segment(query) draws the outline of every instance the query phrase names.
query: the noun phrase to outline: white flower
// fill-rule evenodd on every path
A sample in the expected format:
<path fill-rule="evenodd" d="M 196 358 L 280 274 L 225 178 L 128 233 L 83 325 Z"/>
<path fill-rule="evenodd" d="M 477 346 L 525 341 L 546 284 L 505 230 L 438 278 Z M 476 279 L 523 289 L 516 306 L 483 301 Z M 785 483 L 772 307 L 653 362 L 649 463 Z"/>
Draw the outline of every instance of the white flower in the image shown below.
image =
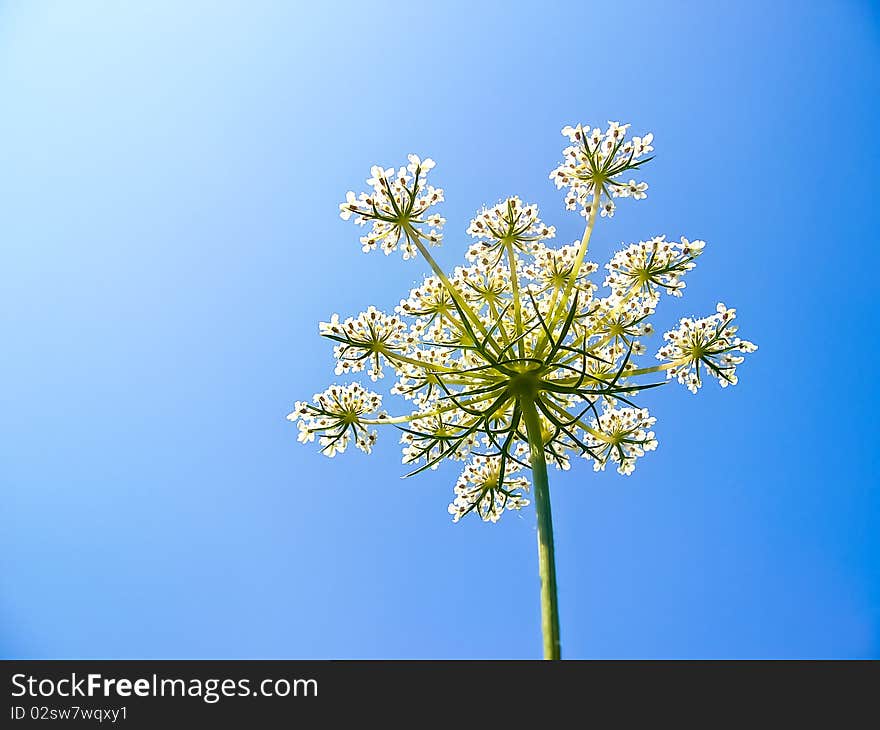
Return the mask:
<path fill-rule="evenodd" d="M 509 245 L 519 252 L 532 254 L 541 247 L 538 242 L 555 237 L 555 227 L 545 225 L 538 216 L 538 206 L 533 204 L 526 205 L 517 197 L 510 197 L 491 208 L 483 208 L 470 223 L 467 233 L 480 240 L 467 251 L 466 258 L 472 262 L 487 256 L 491 251 L 496 253 L 490 265 L 494 266 L 504 254 L 504 247 Z"/>
<path fill-rule="evenodd" d="M 535 252 L 534 260 L 527 263 L 523 268 L 523 275 L 533 279 L 539 285 L 532 290 L 541 293 L 556 289 L 563 289 L 572 275 L 577 258 L 580 241 L 556 249 L 543 246 Z M 592 262 L 584 261 L 578 269 L 573 285 L 576 289 L 587 297 L 581 299 L 581 305 L 585 305 L 597 287 L 588 277 L 598 270 L 598 265 Z"/>
<path fill-rule="evenodd" d="M 604 133 L 598 128 L 565 126 L 562 131 L 572 144 L 563 151 L 563 163 L 550 172 L 550 177 L 559 189 L 568 188 L 565 199 L 566 209 L 573 210 L 580 206 L 583 215 L 588 216 L 594 193 L 597 198 L 624 197 L 640 200 L 646 197 L 647 183 L 621 179 L 624 173 L 637 169 L 651 158 L 644 156 L 652 150 L 653 135 L 649 133 L 642 137 L 635 137 L 630 141 L 625 140 L 630 125 L 611 121 Z M 613 205 L 609 207 L 600 208 L 602 216 L 612 217 L 614 211 Z"/>
<path fill-rule="evenodd" d="M 615 296 L 622 298 L 633 292 L 656 303 L 660 291 L 664 290 L 675 296 L 681 296 L 685 283 L 679 278 L 695 267 L 695 259 L 702 253 L 705 243 L 699 240 L 690 241 L 682 236 L 680 243 L 667 242 L 664 236 L 659 236 L 646 241 L 640 241 L 615 254 L 606 267 L 609 273 L 604 282 L 605 286 L 611 287 Z"/>
<path fill-rule="evenodd" d="M 637 158 L 652 152 L 654 149 L 652 145 L 653 139 L 653 133 L 647 133 L 644 138 L 636 137 L 632 137 L 632 142 L 634 157 Z"/>
<path fill-rule="evenodd" d="M 380 248 L 387 255 L 397 250 L 401 251 L 405 260 L 416 257 L 420 242 L 438 246 L 442 238 L 441 229 L 446 220 L 435 213 L 428 213 L 432 207 L 443 201 L 443 191 L 426 183 L 427 174 L 435 165 L 432 159 L 421 160 L 418 156 L 412 154 L 408 156 L 409 164 L 398 169 L 373 166 L 367 184 L 373 188 L 371 192 L 357 195 L 352 191 L 347 192 L 345 201 L 340 204 L 340 216 L 344 221 L 353 218 L 356 224 L 363 226 L 369 221 L 372 225 L 369 231 L 360 240 L 363 252 L 369 252 Z"/>
<path fill-rule="evenodd" d="M 406 325 L 398 316 L 385 314 L 374 307 L 370 307 L 355 318 L 350 317 L 340 323 L 338 314 L 334 314 L 329 322 L 320 322 L 319 327 L 320 334 L 338 343 L 334 349 L 334 355 L 337 361 L 336 374 L 341 375 L 345 373 L 362 371 L 369 365 L 368 373 L 374 382 L 383 375 L 382 364 L 387 361 L 391 353 L 402 352 L 408 348 L 404 336 Z"/>
<path fill-rule="evenodd" d="M 398 380 L 390 391 L 414 402 L 419 409 L 427 410 L 440 398 L 445 396 L 446 392 L 438 374 L 451 364 L 451 354 L 449 348 L 439 348 L 429 349 L 424 347 L 410 353 L 411 362 L 402 362 L 397 364 Z M 423 336 L 427 335 L 426 329 L 422 327 Z M 413 329 L 422 323 L 417 322 Z"/>
<path fill-rule="evenodd" d="M 477 442 L 477 437 L 471 433 L 467 433 L 469 424 L 465 414 L 453 411 L 449 416 L 436 415 L 414 420 L 403 432 L 400 441 L 404 446 L 402 462 L 406 464 L 415 464 L 422 461 L 431 468 L 437 468 L 441 458 L 464 460 Z"/>
<path fill-rule="evenodd" d="M 586 259 L 591 233 L 599 219 L 613 216 L 617 198 L 644 199 L 648 187 L 631 174 L 651 157 L 653 135 L 628 139 L 629 125 L 610 121 L 607 128 L 568 126 L 562 130 L 571 144 L 551 178 L 565 191 L 565 205 L 588 217 L 582 238 L 567 245 L 555 245 L 555 228 L 542 222 L 537 207 L 512 196 L 479 211 L 466 230 L 475 240 L 466 251 L 466 263 L 446 273 L 428 253 L 426 246 L 438 244 L 445 219 L 433 209 L 443 195 L 424 181 L 434 162 L 411 154 L 400 168 L 372 167 L 368 193 L 347 193 L 339 215 L 368 229 L 361 240 L 364 251 L 400 252 L 405 260 L 422 255 L 432 271 L 413 286 L 391 315 L 374 307 L 343 321 L 337 313 L 319 326 L 321 335 L 333 341 L 337 376 L 365 373 L 375 382 L 391 369 L 395 375 L 390 391 L 404 407 L 400 416 L 381 413 L 382 397 L 356 384 L 332 386 L 310 403 L 298 403 L 289 418 L 298 424 L 300 442 L 317 442 L 328 457 L 343 451 L 353 439 L 357 447 L 369 453 L 376 437 L 373 427 L 393 424 L 401 432 L 402 460 L 415 472 L 437 468 L 446 460 L 466 462 L 449 509 L 455 521 L 472 511 L 485 521 L 496 521 L 504 511 L 525 507 L 529 481 L 523 476 L 541 452 L 545 463 L 567 471 L 578 454 L 593 460 L 596 471 L 612 463 L 622 475 L 632 474 L 638 458 L 657 447 L 652 417 L 634 401 L 672 377 L 696 392 L 706 371 L 724 386 L 736 382 L 736 367 L 755 346 L 736 337 L 735 312 L 719 304 L 716 314 L 703 319 L 684 319 L 665 339 L 655 361 L 645 365 L 643 340 L 653 334 L 651 319 L 664 291 L 678 298 L 705 245 L 701 240 L 668 241 L 661 235 L 623 247 L 604 267 L 608 296 L 596 297 L 596 264 Z"/>
<path fill-rule="evenodd" d="M 715 314 L 702 319 L 682 318 L 678 328 L 664 334 L 665 344 L 656 354 L 657 359 L 668 361 L 674 365 L 667 370 L 667 379 L 675 378 L 695 394 L 702 385 L 702 376 L 704 372 L 718 379 L 721 387 L 737 384 L 736 366 L 742 363 L 744 358 L 734 352 L 749 353 L 757 351 L 757 346 L 736 336 L 737 327 L 732 325 L 737 311 L 719 303 Z"/>
<path fill-rule="evenodd" d="M 584 438 L 590 450 L 589 455 L 594 461 L 594 470 L 599 471 L 604 469 L 609 460 L 617 465 L 617 471 L 623 475 L 630 475 L 634 472 L 636 459 L 645 453 L 656 449 L 658 443 L 651 428 L 656 421 L 645 409 L 627 408 L 605 410 L 599 417 L 592 420 L 592 430 L 585 431 Z"/>
<path fill-rule="evenodd" d="M 387 416 L 378 412 L 382 402 L 381 395 L 366 390 L 356 383 L 346 386 L 332 385 L 325 391 L 314 396 L 313 403 L 297 402 L 293 411 L 286 418 L 297 423 L 300 432 L 299 442 L 312 442 L 317 434 L 322 453 L 329 457 L 345 451 L 352 438 L 360 450 L 370 453 L 376 440 L 376 432 L 368 430 L 364 421 L 379 422 Z M 373 420 L 365 418 L 374 414 Z"/>
<path fill-rule="evenodd" d="M 440 317 L 455 312 L 455 306 L 450 292 L 439 278 L 431 276 L 425 279 L 421 285 L 411 290 L 409 297 L 401 301 L 395 311 L 405 316 L 425 318 L 430 323 L 436 317 Z"/>
<path fill-rule="evenodd" d="M 647 183 L 642 182 L 638 183 L 634 180 L 630 180 L 626 186 L 621 186 L 619 195 L 622 197 L 630 197 L 636 200 L 646 199 L 647 195 L 645 191 L 648 189 Z"/>
<path fill-rule="evenodd" d="M 510 474 L 518 469 L 514 462 L 506 461 L 504 474 L 502 475 L 502 459 L 498 457 L 491 458 L 476 456 L 471 463 L 466 465 L 454 488 L 455 497 L 448 509 L 455 523 L 470 512 L 474 512 L 484 521 L 496 523 L 505 510 L 518 510 L 528 505 L 529 501 L 522 495 L 529 490 L 529 481 L 523 476 L 510 478 Z"/>
<path fill-rule="evenodd" d="M 407 170 L 414 176 L 419 169 L 426 173 L 435 167 L 435 163 L 430 157 L 422 161 L 416 154 L 408 154 L 408 161 Z"/>

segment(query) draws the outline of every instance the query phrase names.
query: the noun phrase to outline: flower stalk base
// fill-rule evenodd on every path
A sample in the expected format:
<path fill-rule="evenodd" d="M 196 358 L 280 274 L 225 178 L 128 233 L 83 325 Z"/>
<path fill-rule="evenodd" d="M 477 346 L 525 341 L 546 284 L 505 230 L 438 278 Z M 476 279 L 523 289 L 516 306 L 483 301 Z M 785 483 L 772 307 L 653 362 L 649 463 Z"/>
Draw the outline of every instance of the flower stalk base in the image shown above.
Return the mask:
<path fill-rule="evenodd" d="M 550 660 L 561 659 L 561 651 L 556 574 L 551 507 L 546 463 L 544 455 L 544 446 L 540 420 L 533 400 L 523 399 L 522 406 L 530 447 L 530 461 L 533 478 L 533 485 L 537 519 L 537 529 L 539 572 L 541 584 L 541 618 L 544 658 Z"/>

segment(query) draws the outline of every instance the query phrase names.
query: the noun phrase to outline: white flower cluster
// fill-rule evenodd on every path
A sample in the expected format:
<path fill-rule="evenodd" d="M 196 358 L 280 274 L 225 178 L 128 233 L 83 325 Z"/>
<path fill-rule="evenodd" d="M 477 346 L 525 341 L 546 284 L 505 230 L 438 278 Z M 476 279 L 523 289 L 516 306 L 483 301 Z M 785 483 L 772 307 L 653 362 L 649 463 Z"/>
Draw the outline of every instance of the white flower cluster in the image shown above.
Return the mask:
<path fill-rule="evenodd" d="M 369 454 L 377 437 L 376 431 L 368 430 L 364 422 L 371 415 L 376 423 L 384 420 L 387 416 L 379 410 L 383 401 L 381 395 L 367 390 L 357 383 L 346 385 L 333 385 L 323 392 L 315 395 L 312 403 L 297 401 L 293 411 L 287 416 L 288 420 L 296 422 L 299 429 L 299 442 L 305 443 L 314 441 L 317 434 L 321 451 L 329 458 L 345 451 L 349 443 L 353 438 L 358 449 Z"/>
<path fill-rule="evenodd" d="M 529 491 L 529 481 L 523 476 L 508 478 L 508 473 L 515 470 L 509 466 L 506 474 L 502 475 L 501 459 L 497 457 L 490 458 L 477 456 L 464 469 L 454 487 L 455 497 L 447 509 L 456 523 L 466 514 L 474 512 L 485 522 L 497 522 L 505 510 L 518 510 L 528 505 L 530 501 L 522 494 Z"/>
<path fill-rule="evenodd" d="M 403 350 L 417 340 L 406 337 L 406 325 L 398 316 L 388 315 L 371 306 L 354 318 L 350 317 L 341 323 L 338 314 L 332 314 L 330 322 L 319 322 L 319 331 L 321 335 L 339 343 L 334 347 L 334 356 L 337 361 L 335 375 L 364 371 L 369 362 L 368 376 L 374 381 L 383 376 L 382 365 L 387 359 L 390 353 Z"/>
<path fill-rule="evenodd" d="M 376 438 L 372 426 L 393 425 L 401 431 L 402 460 L 417 473 L 449 460 L 466 462 L 449 509 L 456 521 L 471 512 L 492 523 L 504 512 L 525 506 L 529 481 L 523 474 L 541 453 L 545 463 L 565 471 L 578 454 L 592 461 L 597 471 L 612 463 L 621 474 L 631 475 L 639 458 L 657 447 L 653 416 L 632 402 L 642 391 L 676 378 L 696 393 L 705 370 L 725 385 L 736 383 L 735 368 L 755 346 L 735 336 L 734 311 L 719 305 L 717 313 L 704 319 L 683 319 L 657 354 L 662 364 L 639 365 L 646 348 L 642 341 L 655 332 L 650 320 L 664 291 L 678 297 L 705 244 L 700 240 L 667 241 L 662 235 L 623 247 L 606 266 L 603 297 L 591 277 L 600 267 L 585 258 L 590 238 L 600 212 L 590 208 L 599 202 L 607 216 L 614 212 L 611 198 L 644 198 L 646 186 L 627 175 L 649 159 L 653 135 L 627 139 L 628 125 L 610 123 L 606 130 L 577 126 L 563 130 L 573 145 L 565 150 L 565 163 L 550 175 L 559 187 L 568 187 L 568 207 L 579 206 L 588 214 L 583 238 L 569 245 L 550 246 L 556 230 L 540 220 L 538 208 L 513 196 L 477 213 L 467 232 L 478 240 L 466 251 L 468 265 L 455 268 L 449 276 L 435 263 L 426 245 L 439 240 L 440 217 L 427 212 L 443 195 L 424 181 L 434 162 L 413 157 L 399 172 L 374 167 L 370 194 L 349 195 L 341 216 L 373 227 L 363 241 L 366 249 L 403 250 L 405 259 L 418 252 L 433 270 L 388 314 L 373 308 L 343 320 L 337 315 L 319 325 L 321 335 L 333 341 L 337 375 L 365 372 L 374 381 L 393 371 L 391 394 L 401 396 L 408 410 L 396 417 L 380 412 L 381 397 L 356 385 L 333 386 L 310 403 L 298 403 L 290 418 L 299 424 L 301 441 L 317 440 L 327 456 L 343 451 L 352 438 L 359 449 L 369 452 Z"/>
<path fill-rule="evenodd" d="M 433 349 L 421 349 L 411 352 L 411 360 L 401 361 L 397 366 L 398 381 L 391 387 L 391 393 L 402 396 L 407 400 L 413 401 L 418 408 L 426 408 L 446 395 L 445 385 L 437 373 L 450 371 L 451 353 L 450 348 L 438 347 Z"/>
<path fill-rule="evenodd" d="M 526 264 L 522 274 L 534 280 L 530 291 L 540 294 L 552 289 L 563 289 L 575 270 L 580 241 L 557 248 L 541 246 L 535 253 L 533 261 Z M 588 278 L 598 270 L 598 265 L 592 262 L 583 261 L 578 269 L 573 281 L 573 287 L 588 297 L 582 303 L 589 300 L 598 287 Z"/>
<path fill-rule="evenodd" d="M 461 285 L 465 299 L 470 303 L 480 307 L 484 303 L 491 307 L 503 306 L 511 282 L 509 269 L 502 265 L 489 266 L 481 264 L 469 267 L 456 267 L 452 280 Z"/>
<path fill-rule="evenodd" d="M 410 164 L 397 170 L 375 166 L 371 167 L 371 177 L 365 182 L 372 187 L 372 192 L 356 194 L 352 191 L 347 192 L 345 202 L 340 204 L 340 216 L 344 221 L 352 218 L 356 224 L 364 226 L 368 221 L 372 223 L 371 230 L 360 239 L 364 253 L 381 247 L 386 255 L 400 248 L 404 259 L 415 258 L 421 239 L 433 245 L 439 245 L 442 237 L 441 229 L 445 222 L 444 218 L 429 211 L 433 206 L 443 201 L 443 190 L 427 184 L 427 174 L 436 165 L 430 158 L 423 160 L 411 153 L 408 158 Z"/>
<path fill-rule="evenodd" d="M 403 445 L 403 463 L 414 463 L 422 459 L 430 462 L 432 468 L 436 469 L 443 457 L 459 461 L 466 459 L 472 448 L 479 442 L 473 433 L 466 434 L 468 428 L 460 423 L 460 413 L 452 411 L 447 415 L 433 415 L 413 420 L 409 428 L 404 428 L 400 441 Z"/>
<path fill-rule="evenodd" d="M 438 277 L 432 276 L 424 279 L 420 285 L 412 289 L 408 298 L 401 300 L 395 311 L 404 316 L 423 318 L 423 322 L 432 323 L 436 318 L 456 312 L 454 301 L 448 289 Z"/>
<path fill-rule="evenodd" d="M 696 266 L 695 260 L 702 252 L 706 242 L 699 240 L 690 241 L 682 236 L 680 243 L 667 242 L 664 236 L 659 236 L 629 246 L 616 254 L 606 266 L 609 273 L 604 283 L 612 289 L 614 296 L 622 298 L 635 289 L 647 299 L 659 298 L 659 290 L 663 289 L 674 296 L 681 297 L 685 284 L 681 277 Z"/>
<path fill-rule="evenodd" d="M 534 204 L 525 205 L 518 197 L 511 197 L 490 208 L 483 208 L 471 222 L 467 230 L 468 234 L 479 240 L 469 248 L 465 257 L 472 262 L 479 262 L 484 266 L 495 266 L 504 254 L 505 245 L 523 253 L 535 254 L 540 248 L 538 242 L 555 237 L 555 227 L 545 225 L 538 216 L 538 206 Z"/>
<path fill-rule="evenodd" d="M 650 416 L 646 409 L 630 408 L 610 408 L 592 421 L 592 431 L 586 435 L 588 446 L 602 457 L 593 459 L 594 471 L 603 470 L 609 461 L 617 464 L 617 471 L 623 475 L 633 474 L 636 459 L 648 451 L 656 450 L 658 444 L 653 431 L 649 430 L 657 420 Z"/>
<path fill-rule="evenodd" d="M 562 133 L 572 144 L 563 151 L 564 161 L 550 173 L 550 179 L 554 181 L 557 189 L 568 188 L 565 198 L 566 209 L 574 210 L 580 207 L 582 215 L 590 216 L 594 198 L 600 205 L 601 216 L 613 217 L 615 205 L 610 198 L 629 198 L 640 200 L 646 197 L 647 184 L 633 179 L 626 179 L 626 173 L 637 169 L 652 158 L 645 156 L 653 150 L 653 133 L 627 140 L 627 133 L 630 125 L 610 121 L 605 131 L 581 125 L 564 127 Z M 606 199 L 603 204 L 600 197 L 604 194 Z"/>
<path fill-rule="evenodd" d="M 602 359 L 594 364 L 593 372 L 608 376 L 616 370 L 616 363 L 630 351 L 634 355 L 643 355 L 647 350 L 638 338 L 652 335 L 654 331 L 653 325 L 646 319 L 654 312 L 653 299 L 638 300 L 631 298 L 625 302 L 621 299 L 611 297 L 600 300 L 596 311 L 596 316 L 587 326 L 590 336 L 599 338 L 599 345 L 596 349 L 602 351 Z M 629 362 L 627 368 L 633 365 Z"/>
<path fill-rule="evenodd" d="M 664 334 L 665 344 L 657 353 L 656 358 L 671 362 L 673 366 L 667 369 L 667 378 L 675 378 L 693 393 L 697 393 L 702 384 L 702 372 L 717 378 L 721 387 L 737 384 L 736 366 L 744 361 L 744 357 L 732 353 L 751 353 L 757 350 L 757 345 L 736 336 L 738 327 L 731 325 L 736 317 L 736 310 L 719 303 L 714 314 L 702 319 L 682 318 L 678 328 Z"/>

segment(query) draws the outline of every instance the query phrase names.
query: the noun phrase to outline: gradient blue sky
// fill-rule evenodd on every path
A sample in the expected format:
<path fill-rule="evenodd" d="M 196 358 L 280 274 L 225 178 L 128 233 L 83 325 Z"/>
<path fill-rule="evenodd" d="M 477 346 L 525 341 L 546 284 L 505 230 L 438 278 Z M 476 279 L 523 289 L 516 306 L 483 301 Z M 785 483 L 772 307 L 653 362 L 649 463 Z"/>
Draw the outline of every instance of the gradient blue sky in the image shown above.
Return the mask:
<path fill-rule="evenodd" d="M 447 190 L 448 242 L 438 256 L 450 267 L 462 259 L 465 226 L 476 207 L 512 193 L 538 203 L 565 243 L 582 230 L 546 176 L 560 156 L 564 123 L 620 120 L 656 134 L 657 157 L 645 173 L 651 196 L 599 225 L 590 254 L 601 263 L 623 242 L 662 233 L 704 238 L 710 243 L 681 300 L 665 299 L 655 322 L 661 332 L 683 315 L 711 313 L 717 300 L 738 308 L 744 335 L 760 344 L 735 389 L 705 388 L 697 398 L 676 385 L 645 394 L 661 444 L 630 479 L 581 467 L 552 478 L 564 652 L 569 657 L 880 657 L 880 500 L 877 476 L 876 302 L 880 15 L 869 2 L 607 3 L 491 3 L 95 2 L 0 3 L 0 656 L 12 657 L 537 657 L 540 650 L 534 515 L 531 511 L 491 524 L 452 524 L 446 512 L 455 466 L 404 482 L 395 437 L 386 437 L 371 459 L 356 452 L 331 461 L 300 445 L 284 414 L 333 378 L 330 347 L 316 335 L 318 319 L 396 303 L 424 270 L 421 264 L 360 254 L 356 230 L 336 217 L 343 192 L 361 185 L 372 163 L 399 164 L 410 151 L 436 158 L 435 181 Z"/>

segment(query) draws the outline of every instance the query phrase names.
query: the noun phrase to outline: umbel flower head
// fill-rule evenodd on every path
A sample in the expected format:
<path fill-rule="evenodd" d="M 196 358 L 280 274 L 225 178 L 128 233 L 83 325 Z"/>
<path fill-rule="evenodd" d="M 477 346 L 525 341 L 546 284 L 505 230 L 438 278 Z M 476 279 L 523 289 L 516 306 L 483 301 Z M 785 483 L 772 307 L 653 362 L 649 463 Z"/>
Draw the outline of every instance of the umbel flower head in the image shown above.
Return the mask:
<path fill-rule="evenodd" d="M 357 197 L 352 190 L 347 193 L 345 202 L 340 205 L 340 216 L 344 221 L 354 217 L 354 222 L 362 226 L 372 223 L 370 231 L 360 239 L 363 251 L 368 252 L 380 246 L 386 255 L 400 248 L 404 259 L 413 258 L 417 253 L 411 237 L 418 236 L 434 245 L 439 245 L 442 235 L 440 231 L 446 220 L 437 214 L 429 212 L 434 205 L 443 201 L 443 191 L 427 184 L 427 173 L 436 165 L 430 158 L 423 160 L 411 153 L 408 157 L 408 165 L 400 167 L 397 172 L 392 168 L 385 169 L 374 165 L 366 182 L 373 189 L 368 193 L 362 193 Z"/>
<path fill-rule="evenodd" d="M 447 274 L 433 260 L 429 248 L 439 244 L 444 220 L 435 210 L 444 193 L 426 182 L 435 162 L 412 155 L 399 169 L 373 166 L 366 193 L 348 192 L 339 215 L 367 229 L 360 241 L 364 253 L 401 251 L 404 259 L 424 258 L 432 271 L 390 313 L 373 308 L 344 318 L 336 313 L 320 325 L 320 334 L 332 341 L 337 377 L 366 373 L 373 382 L 391 378 L 390 393 L 406 408 L 397 416 L 381 411 L 382 397 L 356 383 L 332 386 L 308 403 L 297 403 L 289 418 L 298 424 L 301 442 L 316 441 L 327 457 L 344 452 L 351 443 L 369 454 L 379 426 L 398 428 L 409 476 L 451 460 L 465 463 L 448 509 L 456 522 L 470 513 L 494 523 L 506 512 L 529 506 L 529 473 L 546 488 L 546 464 L 565 470 L 581 457 L 599 471 L 610 465 L 629 476 L 645 454 L 657 448 L 653 417 L 636 400 L 642 392 L 674 380 L 696 393 L 708 374 L 723 386 L 737 383 L 736 369 L 756 346 L 736 336 L 735 311 L 719 304 L 716 313 L 704 318 L 683 318 L 677 328 L 665 334 L 654 363 L 639 363 L 654 329 L 649 321 L 664 294 L 679 297 L 705 246 L 704 241 L 658 235 L 623 247 L 606 265 L 602 288 L 590 278 L 600 267 L 585 258 L 597 219 L 615 214 L 615 199 L 644 200 L 648 185 L 636 179 L 653 150 L 653 134 L 629 137 L 629 125 L 611 122 L 603 129 L 583 124 L 562 129 L 570 143 L 550 177 L 565 194 L 565 208 L 578 211 L 587 219 L 581 240 L 554 246 L 555 228 L 542 222 L 537 206 L 514 196 L 480 209 L 466 230 L 473 243 L 460 246 L 466 263 Z M 540 512 L 541 492 L 534 495 Z"/>

